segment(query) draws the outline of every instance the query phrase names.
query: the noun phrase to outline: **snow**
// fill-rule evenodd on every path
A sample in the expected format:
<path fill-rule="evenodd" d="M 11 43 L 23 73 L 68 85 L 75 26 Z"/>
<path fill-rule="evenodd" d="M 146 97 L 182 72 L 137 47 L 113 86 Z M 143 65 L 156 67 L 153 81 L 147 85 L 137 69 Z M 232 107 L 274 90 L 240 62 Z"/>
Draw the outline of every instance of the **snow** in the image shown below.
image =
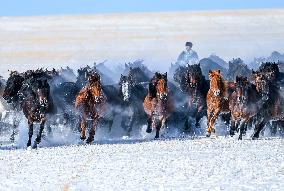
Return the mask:
<path fill-rule="evenodd" d="M 0 164 L 1 168 L 0 175 L 0 190 L 99 190 L 284 190 L 284 139 L 264 139 L 256 141 L 247 140 L 241 141 L 223 137 L 215 139 L 200 138 L 196 139 L 175 139 L 150 141 L 142 140 L 124 140 L 116 142 L 101 142 L 91 145 L 68 146 L 40 148 L 36 150 L 17 149 L 13 150 L 0 150 Z"/>

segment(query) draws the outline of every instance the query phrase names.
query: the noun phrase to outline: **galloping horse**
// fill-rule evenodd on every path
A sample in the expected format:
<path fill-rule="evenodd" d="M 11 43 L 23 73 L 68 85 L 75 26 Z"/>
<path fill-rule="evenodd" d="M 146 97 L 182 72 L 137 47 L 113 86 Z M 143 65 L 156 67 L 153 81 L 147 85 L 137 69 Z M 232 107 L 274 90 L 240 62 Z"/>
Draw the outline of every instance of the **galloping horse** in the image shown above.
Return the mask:
<path fill-rule="evenodd" d="M 201 67 L 200 69 L 200 64 L 195 64 L 197 65 L 188 65 L 187 69 L 186 80 L 187 88 L 187 92 L 189 97 L 188 104 L 189 111 L 191 116 L 195 117 L 195 126 L 199 128 L 199 123 L 200 119 L 204 116 L 206 116 L 207 109 L 206 100 L 207 93 L 209 89 L 209 83 L 202 74 Z"/>
<path fill-rule="evenodd" d="M 214 124 L 218 117 L 221 112 L 230 112 L 229 109 L 228 92 L 227 85 L 222 76 L 220 72 L 220 70 L 212 70 L 214 71 L 209 70 L 210 88 L 207 94 L 207 118 L 208 120 L 207 125 L 208 127 L 206 137 L 210 137 L 211 133 L 215 133 Z"/>
<path fill-rule="evenodd" d="M 167 87 L 167 73 L 163 74 L 157 73 L 155 73 L 155 75 L 151 82 L 150 81 L 148 95 L 145 97 L 144 102 L 144 109 L 148 117 L 148 124 L 146 132 L 151 133 L 153 128 L 156 128 L 156 134 L 155 138 L 159 138 L 159 133 L 160 129 L 166 125 L 166 122 L 171 113 L 173 109 L 173 107 L 171 97 L 169 94 L 169 91 Z"/>
<path fill-rule="evenodd" d="M 187 97 L 186 102 L 185 104 L 183 99 L 178 101 L 183 103 L 182 107 L 186 110 L 182 112 L 187 114 L 186 115 L 185 120 L 184 127 L 185 125 L 185 130 L 189 130 L 190 128 L 189 120 L 189 116 L 195 118 L 195 126 L 198 127 L 200 126 L 199 122 L 202 117 L 207 115 L 206 114 L 207 110 L 206 101 L 206 96 L 209 89 L 209 81 L 205 79 L 205 78 L 202 73 L 201 69 L 200 64 L 197 64 L 193 65 L 189 65 L 186 67 L 182 66 L 178 68 L 175 72 L 174 76 L 174 80 L 178 83 L 180 88 L 185 95 L 182 97 Z"/>
<path fill-rule="evenodd" d="M 18 93 L 21 88 L 23 84 L 24 78 L 21 74 L 15 71 L 12 71 L 6 83 L 5 90 L 4 88 L 3 96 L 4 100 L 8 103 L 10 110 L 12 111 L 13 121 L 12 125 L 13 127 L 12 133 L 10 139 L 12 141 L 14 141 L 15 137 L 15 136 L 18 132 L 17 128 L 19 124 L 21 119 L 18 114 L 18 113 L 21 109 L 20 99 L 18 95 Z"/>
<path fill-rule="evenodd" d="M 259 138 L 259 135 L 261 131 L 267 123 L 271 120 L 273 121 L 273 125 L 275 129 L 272 131 L 276 131 L 278 125 L 279 125 L 283 128 L 282 124 L 283 120 L 283 111 L 281 107 L 283 105 L 283 101 L 280 94 L 280 89 L 275 79 L 273 75 L 274 71 L 269 71 L 269 73 L 259 70 L 261 71 L 252 72 L 253 76 L 254 83 L 256 87 L 256 89 L 261 96 L 260 108 L 257 114 L 257 123 L 255 126 L 255 131 L 252 138 L 255 139 Z"/>
<path fill-rule="evenodd" d="M 23 110 L 23 112 L 25 116 L 28 120 L 29 130 L 29 137 L 27 145 L 27 147 L 31 146 L 31 140 L 33 133 L 33 123 L 35 122 L 39 122 L 40 124 L 40 129 L 36 139 L 33 145 L 33 148 L 37 148 L 37 145 L 40 143 L 42 134 L 46 120 L 46 115 L 52 111 L 53 107 L 53 103 L 52 98 L 50 94 L 50 87 L 46 79 L 30 79 L 30 81 L 26 80 L 19 92 L 19 96 L 20 94 L 22 98 L 21 106 Z"/>
<path fill-rule="evenodd" d="M 89 136 L 86 143 L 90 144 L 94 139 L 95 131 L 98 121 L 103 115 L 105 113 L 106 107 L 106 98 L 103 93 L 100 80 L 100 75 L 96 73 L 92 73 L 94 74 L 89 74 L 88 78 L 88 82 L 85 87 L 81 90 L 76 98 L 75 107 L 80 110 L 80 114 L 81 122 L 80 126 L 82 131 L 81 132 L 81 139 L 84 140 L 86 139 L 86 125 L 87 125 L 86 121 L 89 116 L 93 121 L 93 123 L 89 131 Z"/>
<path fill-rule="evenodd" d="M 134 126 L 139 126 L 141 121 L 142 122 L 147 118 L 145 113 L 143 109 L 143 99 L 147 94 L 147 89 L 142 86 L 144 85 L 139 84 L 135 78 L 132 74 L 131 69 L 128 76 L 121 75 L 120 81 L 119 84 L 119 96 L 121 100 L 120 104 L 121 110 L 120 114 L 122 118 L 121 125 L 127 132 L 129 137 Z"/>
<path fill-rule="evenodd" d="M 255 85 L 251 84 L 248 80 L 247 77 L 242 77 L 237 76 L 236 79 L 236 84 L 235 91 L 230 95 L 229 104 L 229 108 L 231 112 L 231 117 L 230 134 L 232 137 L 235 133 L 235 131 L 240 131 L 238 140 L 242 140 L 242 136 L 246 133 L 247 126 L 252 117 L 256 115 L 256 114 L 259 109 L 258 104 L 259 106 L 259 101 L 260 97 L 256 89 Z"/>

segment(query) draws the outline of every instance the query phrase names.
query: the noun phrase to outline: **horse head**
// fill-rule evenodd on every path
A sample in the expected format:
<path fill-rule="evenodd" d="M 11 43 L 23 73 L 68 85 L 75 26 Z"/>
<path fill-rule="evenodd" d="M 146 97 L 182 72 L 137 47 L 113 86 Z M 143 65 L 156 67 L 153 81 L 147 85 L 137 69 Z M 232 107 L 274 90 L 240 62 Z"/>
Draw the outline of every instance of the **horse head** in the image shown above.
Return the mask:
<path fill-rule="evenodd" d="M 46 79 L 40 79 L 35 81 L 37 82 L 36 83 L 34 88 L 37 90 L 35 92 L 36 94 L 41 107 L 45 109 L 47 109 L 50 104 L 50 87 Z"/>
<path fill-rule="evenodd" d="M 213 95 L 217 97 L 217 96 L 221 96 L 226 90 L 225 91 L 225 86 L 223 78 L 221 75 L 220 70 L 212 70 L 214 71 L 209 70 L 210 87 L 210 88 L 213 93 Z"/>
<path fill-rule="evenodd" d="M 247 77 L 240 76 L 236 76 L 236 80 L 235 93 L 236 91 L 237 101 L 239 102 L 243 102 L 247 100 L 248 99 L 247 95 L 248 97 L 247 91 L 248 93 L 249 86 L 249 82 L 247 78 Z"/>
<path fill-rule="evenodd" d="M 193 65 L 188 65 L 187 70 L 186 77 L 186 81 L 189 87 L 192 88 L 196 88 L 202 79 L 203 75 L 202 77 L 202 72 L 200 66 L 200 64 L 197 64 Z"/>
<path fill-rule="evenodd" d="M 23 84 L 24 79 L 22 75 L 15 71 L 12 71 L 10 74 L 10 76 L 7 81 L 6 86 L 3 93 L 3 98 L 8 101 L 6 102 L 11 102 L 14 97 L 16 97 L 18 92 L 21 88 Z"/>
<path fill-rule="evenodd" d="M 124 101 L 129 101 L 129 100 L 131 96 L 131 89 L 134 83 L 133 77 L 131 73 L 127 76 L 125 76 L 121 74 L 120 81 L 119 83 L 121 91 L 123 98 Z"/>
<path fill-rule="evenodd" d="M 269 96 L 269 90 L 270 92 L 269 86 L 270 82 L 269 84 L 269 77 L 265 76 L 267 75 L 259 71 L 252 71 L 252 75 L 253 81 L 256 87 L 256 89 L 261 95 L 263 100 L 268 100 Z"/>
<path fill-rule="evenodd" d="M 103 92 L 102 94 L 101 80 L 100 75 L 97 73 L 91 73 L 90 75 L 89 73 L 88 80 L 89 83 L 88 90 L 87 94 L 93 98 L 96 103 L 100 102 L 102 98 Z"/>
<path fill-rule="evenodd" d="M 166 100 L 168 96 L 167 81 L 167 73 L 163 74 L 157 73 L 155 74 L 156 80 L 156 89 L 158 98 L 162 100 Z"/>

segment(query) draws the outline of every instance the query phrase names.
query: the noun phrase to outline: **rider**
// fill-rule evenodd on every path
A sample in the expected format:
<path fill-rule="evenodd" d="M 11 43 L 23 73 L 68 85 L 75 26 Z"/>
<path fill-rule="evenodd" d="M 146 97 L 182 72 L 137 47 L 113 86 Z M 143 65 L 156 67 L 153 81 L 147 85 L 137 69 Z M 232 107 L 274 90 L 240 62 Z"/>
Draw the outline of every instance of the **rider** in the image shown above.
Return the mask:
<path fill-rule="evenodd" d="M 186 50 L 185 50 L 181 53 L 177 59 L 177 62 L 176 63 L 181 66 L 186 66 L 184 65 L 190 64 L 188 65 L 198 64 L 199 61 L 198 56 L 196 52 L 192 50 L 192 46 L 193 46 L 192 42 L 186 42 L 185 46 L 186 48 Z"/>

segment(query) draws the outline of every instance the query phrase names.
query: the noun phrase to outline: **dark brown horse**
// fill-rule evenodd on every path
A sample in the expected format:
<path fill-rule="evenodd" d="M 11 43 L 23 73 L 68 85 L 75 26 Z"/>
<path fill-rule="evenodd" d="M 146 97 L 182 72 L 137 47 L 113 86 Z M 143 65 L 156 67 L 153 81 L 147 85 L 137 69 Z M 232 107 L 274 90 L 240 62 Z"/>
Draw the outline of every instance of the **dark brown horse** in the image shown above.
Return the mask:
<path fill-rule="evenodd" d="M 267 72 L 260 70 L 255 72 L 254 71 L 252 72 L 253 76 L 253 80 L 257 90 L 261 97 L 261 101 L 259 104 L 260 108 L 257 114 L 257 122 L 255 126 L 255 131 L 253 135 L 253 139 L 255 139 L 259 138 L 260 133 L 264 127 L 269 121 L 273 121 L 274 126 L 282 125 L 283 117 L 283 108 L 282 110 L 283 101 L 280 94 L 280 89 L 277 83 L 276 77 L 275 79 L 273 73 L 274 72 L 269 71 Z"/>
<path fill-rule="evenodd" d="M 28 120 L 29 130 L 29 137 L 27 145 L 27 147 L 31 146 L 31 141 L 33 134 L 33 124 L 36 122 L 40 124 L 40 129 L 36 139 L 33 145 L 33 148 L 36 148 L 39 143 L 41 142 L 41 138 L 42 134 L 46 121 L 47 114 L 51 112 L 53 108 L 53 102 L 50 93 L 50 87 L 47 81 L 48 80 L 38 79 L 29 79 L 32 81 L 26 81 L 19 92 L 23 98 L 21 105 L 25 116 Z"/>
<path fill-rule="evenodd" d="M 98 120 L 102 117 L 105 112 L 106 108 L 106 98 L 103 93 L 101 85 L 100 75 L 96 73 L 92 74 L 89 75 L 87 85 L 81 90 L 76 98 L 76 100 L 75 107 L 80 110 L 80 114 L 81 124 L 80 123 L 81 131 L 81 139 L 84 140 L 86 139 L 86 131 L 87 119 L 90 118 L 92 119 L 93 123 L 89 131 L 89 136 L 87 140 L 88 145 L 89 144 L 94 140 L 95 130 L 98 123 Z"/>
<path fill-rule="evenodd" d="M 195 64 L 197 65 L 188 65 L 187 70 L 186 76 L 187 92 L 189 97 L 188 101 L 188 105 L 189 113 L 191 116 L 195 118 L 195 126 L 198 127 L 200 126 L 199 122 L 202 117 L 206 116 L 207 110 L 206 98 L 208 90 L 209 90 L 209 83 L 205 78 L 202 73 L 200 66 L 200 64 Z"/>
<path fill-rule="evenodd" d="M 241 140 L 243 135 L 246 133 L 246 130 L 249 123 L 256 114 L 259 109 L 259 98 L 260 98 L 255 86 L 248 81 L 247 77 L 241 77 L 237 76 L 236 78 L 236 82 L 235 91 L 230 95 L 229 100 L 229 108 L 231 113 L 231 117 L 230 134 L 232 137 L 235 133 L 235 131 L 240 131 L 239 138 L 237 139 Z"/>
<path fill-rule="evenodd" d="M 215 70 L 211 71 L 210 69 L 209 74 L 210 84 L 210 88 L 207 94 L 207 118 L 208 120 L 207 125 L 208 127 L 206 137 L 210 137 L 211 133 L 215 133 L 215 129 L 214 126 L 215 122 L 219 116 L 220 113 L 228 113 L 230 112 L 229 107 L 229 103 L 228 99 L 231 87 L 232 89 L 234 85 L 232 83 L 226 82 L 225 81 L 220 72 L 220 70 Z"/>
<path fill-rule="evenodd" d="M 156 128 L 156 134 L 155 138 L 159 138 L 159 133 L 161 128 L 166 126 L 166 123 L 168 118 L 173 110 L 172 100 L 167 86 L 167 73 L 164 74 L 156 73 L 154 77 L 151 82 L 150 82 L 148 95 L 145 97 L 144 102 L 144 109 L 148 117 L 148 124 L 146 132 L 151 133 L 153 128 Z"/>

